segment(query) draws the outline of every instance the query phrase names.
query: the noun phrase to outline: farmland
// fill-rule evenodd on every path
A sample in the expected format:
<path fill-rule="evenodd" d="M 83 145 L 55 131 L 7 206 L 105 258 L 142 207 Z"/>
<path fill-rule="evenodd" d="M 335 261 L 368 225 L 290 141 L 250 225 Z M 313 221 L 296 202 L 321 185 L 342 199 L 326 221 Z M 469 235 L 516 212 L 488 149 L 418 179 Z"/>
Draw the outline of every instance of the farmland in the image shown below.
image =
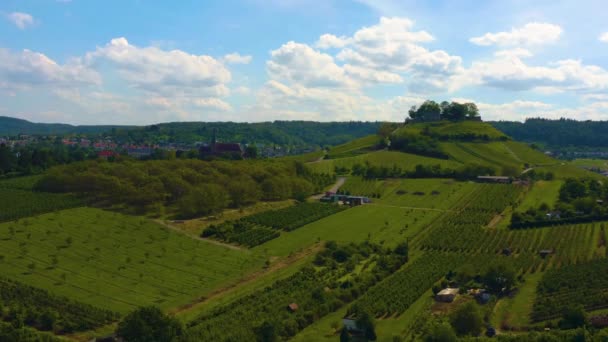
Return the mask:
<path fill-rule="evenodd" d="M 601 179 L 599 175 L 567 162 L 559 162 L 525 144 L 513 141 L 483 123 L 451 123 L 415 124 L 404 128 L 425 138 L 406 137 L 401 141 L 413 144 L 415 153 L 376 149 L 379 136 L 369 136 L 327 150 L 329 159 L 297 157 L 269 162 L 179 161 L 180 171 L 173 175 L 170 161 L 89 162 L 65 167 L 77 177 L 78 167 L 112 171 L 112 184 L 119 190 L 125 176 L 137 185 L 140 177 L 156 177 L 159 172 L 159 206 L 145 206 L 142 216 L 135 216 L 127 200 L 111 206 L 112 189 L 104 189 L 104 198 L 95 202 L 87 191 L 53 193 L 37 192 L 35 184 L 46 176 L 25 177 L 0 181 L 1 201 L 14 212 L 0 224 L 0 286 L 4 321 L 15 322 L 12 307 L 18 307 L 31 316 L 26 323 L 29 332 L 48 331 L 80 340 L 111 331 L 118 321 L 141 306 L 153 305 L 178 318 L 184 329 L 183 341 L 255 340 L 270 332 L 279 340 L 332 341 L 342 334 L 342 317 L 373 319 L 378 341 L 420 340 L 435 323 L 450 321 L 451 313 L 476 300 L 465 290 L 482 288 L 492 295 L 490 301 L 477 306 L 483 313 L 483 326 L 493 325 L 505 336 L 511 328 L 522 331 L 550 326 L 560 319 L 564 309 L 580 303 L 589 311 L 607 308 L 606 264 L 608 233 L 605 221 L 516 229 L 508 224 L 512 212 L 525 212 L 545 203 L 552 208 L 558 205 L 560 190 L 568 177 Z M 372 202 L 352 207 L 333 198 L 322 204 L 317 195 L 331 188 L 340 194 L 368 197 Z M 512 284 L 497 289 L 486 284 L 488 268 L 497 265 L 506 266 Z M 596 207 L 603 209 L 604 183 L 585 180 L 582 195 L 590 197 Z M 492 172 L 525 177 L 525 181 L 503 184 L 481 183 L 476 176 Z M 441 288 L 457 286 L 463 291 L 453 303 L 435 303 L 433 297 Z M 210 190 L 217 190 L 220 205 L 215 210 L 197 211 L 203 200 Z M 243 169 L 251 186 L 234 186 L 233 179 Z M 171 215 L 178 208 L 193 208 L 186 221 Z M 64 175 L 58 169 L 50 171 L 60 189 Z M 209 184 L 211 178 L 224 181 L 225 192 Z M 442 174 L 439 169 L 417 167 L 438 165 L 455 172 Z M 390 172 L 366 172 L 375 167 L 386 169 Z M 85 207 L 82 201 L 111 211 Z M 368 169 L 355 173 L 355 164 Z M 334 186 L 336 172 L 343 177 Z M 48 324 L 51 315 L 57 324 Z"/>
<path fill-rule="evenodd" d="M 211 291 L 215 288 L 234 281 L 262 264 L 262 260 L 251 253 L 229 249 L 195 240 L 170 231 L 163 227 L 142 218 L 126 216 L 94 209 L 80 208 L 61 211 L 7 223 L 0 224 L 0 242 L 2 258 L 0 266 L 3 275 L 85 303 L 123 313 L 127 312 L 140 305 L 155 304 L 165 308 L 182 305 Z"/>
<path fill-rule="evenodd" d="M 403 208 L 393 206 L 373 205 L 366 205 L 350 209 L 325 218 L 288 233 L 283 233 L 280 237 L 253 249 L 267 252 L 273 255 L 284 256 L 313 244 L 317 241 L 335 240 L 341 242 L 354 242 L 369 239 L 374 242 L 382 243 L 388 246 L 393 246 L 417 233 L 438 216 L 442 212 L 431 210 L 419 210 Z"/>
<path fill-rule="evenodd" d="M 503 142 L 492 142 L 490 143 L 442 143 L 443 150 L 454 160 L 461 163 L 474 163 L 484 165 L 492 166 L 500 168 L 506 166 L 513 167 L 523 172 L 523 162 L 507 148 Z"/>
<path fill-rule="evenodd" d="M 360 138 L 347 143 L 330 148 L 328 155 L 329 158 L 333 159 L 338 158 L 342 158 L 351 156 L 363 153 L 370 150 L 376 146 L 380 142 L 380 138 L 376 135 L 371 135 L 366 137 Z"/>
<path fill-rule="evenodd" d="M 559 190 L 562 184 L 562 181 L 539 181 L 535 182 L 531 189 L 522 202 L 516 209 L 520 211 L 524 211 L 528 209 L 533 207 L 537 207 L 541 203 L 545 203 L 552 207 L 555 205 L 559 196 Z"/>
<path fill-rule="evenodd" d="M 367 180 L 356 177 L 350 177 L 341 189 L 353 195 L 375 197 L 374 202 L 391 205 L 416 208 L 439 209 L 449 209 L 460 201 L 462 201 L 476 189 L 480 184 L 468 182 L 458 182 L 448 179 L 411 179 Z"/>
<path fill-rule="evenodd" d="M 330 159 L 311 164 L 309 164 L 311 168 L 317 172 L 326 173 L 334 173 L 336 168 L 346 168 L 350 169 L 355 165 L 368 163 L 375 166 L 382 166 L 390 168 L 395 166 L 404 170 L 413 171 L 416 165 L 441 165 L 442 168 L 455 168 L 461 165 L 460 163 L 448 160 L 428 157 L 408 153 L 389 151 L 377 151 L 356 156 L 337 159 Z"/>
<path fill-rule="evenodd" d="M 410 125 L 405 129 L 421 134 L 426 130 L 426 134 L 437 137 L 444 140 L 451 139 L 458 139 L 467 135 L 479 137 L 487 137 L 488 140 L 494 140 L 507 138 L 505 134 L 488 124 L 477 122 L 463 122 L 446 122 L 438 123 L 434 122 L 430 123 L 419 123 Z"/>

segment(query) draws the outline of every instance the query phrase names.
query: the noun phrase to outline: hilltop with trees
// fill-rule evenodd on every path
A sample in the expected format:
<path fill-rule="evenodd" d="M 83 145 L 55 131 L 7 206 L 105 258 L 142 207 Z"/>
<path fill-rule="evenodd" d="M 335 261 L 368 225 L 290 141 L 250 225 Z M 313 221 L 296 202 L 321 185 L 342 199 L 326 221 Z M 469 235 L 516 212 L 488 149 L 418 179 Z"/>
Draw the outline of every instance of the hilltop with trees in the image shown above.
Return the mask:
<path fill-rule="evenodd" d="M 412 106 L 408 112 L 409 116 L 405 121 L 422 122 L 430 122 L 443 120 L 456 121 L 472 120 L 481 121 L 480 114 L 476 104 L 471 102 L 467 103 L 450 102 L 444 101 L 440 103 L 431 100 L 427 100 L 419 106 Z"/>

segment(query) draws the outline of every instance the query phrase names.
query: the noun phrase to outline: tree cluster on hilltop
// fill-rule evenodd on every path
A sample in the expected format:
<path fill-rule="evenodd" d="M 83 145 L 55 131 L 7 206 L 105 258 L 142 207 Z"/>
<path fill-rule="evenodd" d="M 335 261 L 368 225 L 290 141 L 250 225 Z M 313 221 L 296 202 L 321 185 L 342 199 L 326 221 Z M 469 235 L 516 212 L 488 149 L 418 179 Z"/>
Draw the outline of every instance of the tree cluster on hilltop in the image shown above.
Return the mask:
<path fill-rule="evenodd" d="M 444 101 L 440 103 L 431 100 L 427 100 L 419 106 L 412 106 L 408 112 L 409 116 L 406 120 L 411 120 L 415 122 L 426 122 L 444 120 L 454 121 L 473 120 L 481 120 L 480 114 L 476 104 L 471 102 L 467 103 L 450 102 Z"/>

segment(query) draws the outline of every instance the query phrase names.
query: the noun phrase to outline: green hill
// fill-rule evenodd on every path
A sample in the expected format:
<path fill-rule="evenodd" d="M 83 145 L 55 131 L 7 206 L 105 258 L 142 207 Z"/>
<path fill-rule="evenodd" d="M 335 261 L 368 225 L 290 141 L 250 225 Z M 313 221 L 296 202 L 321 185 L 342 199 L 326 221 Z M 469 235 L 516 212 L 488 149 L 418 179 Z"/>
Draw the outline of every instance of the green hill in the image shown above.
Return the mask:
<path fill-rule="evenodd" d="M 31 135 L 40 134 L 57 134 L 80 133 L 88 133 L 92 134 L 105 132 L 109 131 L 113 128 L 126 128 L 131 126 L 100 125 L 82 126 L 75 126 L 67 124 L 53 123 L 34 123 L 26 120 L 4 116 L 0 116 L 0 135 L 13 136 L 21 134 Z"/>
<path fill-rule="evenodd" d="M 426 135 L 441 140 L 457 140 L 461 141 L 480 140 L 505 140 L 509 139 L 506 135 L 489 124 L 477 121 L 462 121 L 458 122 L 444 121 L 438 122 L 407 124 L 402 130 L 414 133 Z"/>
<path fill-rule="evenodd" d="M 334 158 L 347 157 L 368 152 L 376 147 L 380 142 L 381 138 L 377 135 L 371 135 L 353 140 L 344 144 L 336 146 L 330 148 L 328 154 L 328 158 Z"/>

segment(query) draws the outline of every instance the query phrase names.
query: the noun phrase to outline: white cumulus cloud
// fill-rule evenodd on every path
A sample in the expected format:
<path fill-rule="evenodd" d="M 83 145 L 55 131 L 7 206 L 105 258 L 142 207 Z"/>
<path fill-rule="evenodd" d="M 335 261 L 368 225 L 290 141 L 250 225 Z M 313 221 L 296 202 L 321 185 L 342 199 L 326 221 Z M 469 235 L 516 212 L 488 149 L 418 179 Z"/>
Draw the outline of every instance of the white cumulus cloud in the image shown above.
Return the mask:
<path fill-rule="evenodd" d="M 102 80 L 99 73 L 85 65 L 80 59 L 73 59 L 64 64 L 60 64 L 43 54 L 28 50 L 24 50 L 20 52 L 16 52 L 6 49 L 0 49 L 0 88 L 12 90 L 27 90 L 39 87 L 76 87 L 86 85 L 94 85 L 101 84 Z"/>
<path fill-rule="evenodd" d="M 353 82 L 345 73 L 344 69 L 336 64 L 332 56 L 318 51 L 305 44 L 297 43 L 292 41 L 285 44 L 278 49 L 271 52 L 271 59 L 266 63 L 267 70 L 271 78 L 282 81 L 287 81 L 312 87 L 339 87 L 352 86 Z"/>
<path fill-rule="evenodd" d="M 606 33 L 601 34 L 599 38 L 600 41 L 603 42 L 608 43 L 608 32 L 604 32 Z"/>
<path fill-rule="evenodd" d="M 553 93 L 566 91 L 591 92 L 604 91 L 608 89 L 608 71 L 598 66 L 590 65 L 585 65 L 582 61 L 569 59 L 556 61 L 543 66 L 531 66 L 522 59 L 531 55 L 524 50 L 516 50 L 514 51 L 500 51 L 496 53 L 494 59 L 473 62 L 471 67 L 462 74 L 452 78 L 451 84 L 456 89 L 472 85 L 481 85 L 513 91 L 536 90 L 545 93 Z"/>
<path fill-rule="evenodd" d="M 486 46 L 496 45 L 499 46 L 533 46 L 550 44 L 558 41 L 563 31 L 561 27 L 557 25 L 548 23 L 541 23 L 533 22 L 518 28 L 512 28 L 511 31 L 507 31 L 494 33 L 487 33 L 481 36 L 471 38 L 469 41 L 477 45 Z"/>
<path fill-rule="evenodd" d="M 23 30 L 34 25 L 35 22 L 33 16 L 27 13 L 19 12 L 13 12 L 11 13 L 6 15 L 7 19 L 20 29 Z"/>
<path fill-rule="evenodd" d="M 248 55 L 241 55 L 238 53 L 232 53 L 224 56 L 223 59 L 226 63 L 231 64 L 249 64 L 252 60 L 252 56 Z"/>
<path fill-rule="evenodd" d="M 338 37 L 332 34 L 323 34 L 316 43 L 315 46 L 320 49 L 341 48 L 345 47 L 350 41 L 347 37 L 341 36 L 343 37 Z"/>

